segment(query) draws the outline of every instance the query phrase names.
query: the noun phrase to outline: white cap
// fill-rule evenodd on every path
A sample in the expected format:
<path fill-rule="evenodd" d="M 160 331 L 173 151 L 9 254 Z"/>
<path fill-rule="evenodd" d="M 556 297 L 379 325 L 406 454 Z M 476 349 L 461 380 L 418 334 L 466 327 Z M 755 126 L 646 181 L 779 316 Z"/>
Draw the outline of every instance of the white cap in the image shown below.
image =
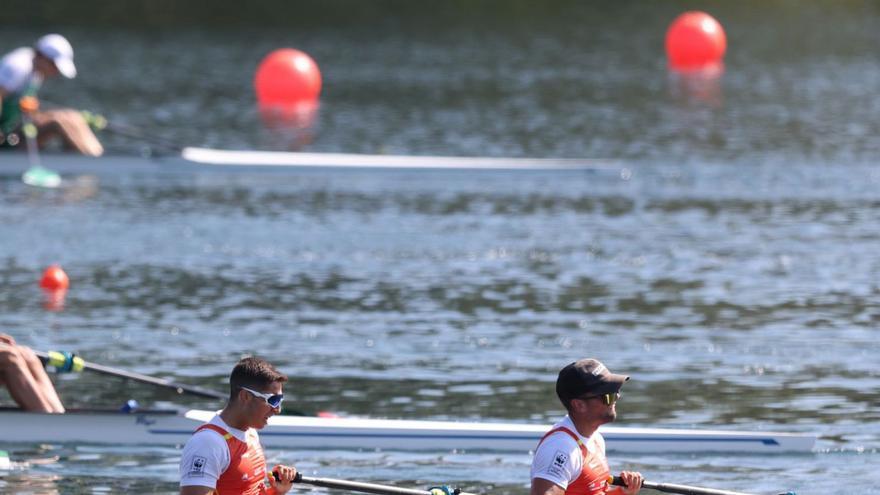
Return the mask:
<path fill-rule="evenodd" d="M 68 40 L 59 34 L 49 34 L 40 38 L 37 42 L 36 47 L 37 51 L 54 62 L 60 73 L 67 78 L 74 78 L 77 72 L 73 60 L 73 49 Z"/>

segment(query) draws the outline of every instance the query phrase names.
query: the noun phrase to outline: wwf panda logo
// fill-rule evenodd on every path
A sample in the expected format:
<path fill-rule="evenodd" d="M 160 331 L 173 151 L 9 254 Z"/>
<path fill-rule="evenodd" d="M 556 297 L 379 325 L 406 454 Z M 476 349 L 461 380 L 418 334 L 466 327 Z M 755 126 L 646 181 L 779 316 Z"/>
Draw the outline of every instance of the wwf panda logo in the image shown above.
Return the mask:
<path fill-rule="evenodd" d="M 557 466 L 561 467 L 564 466 L 568 459 L 568 455 L 560 451 L 557 451 L 555 455 L 553 463 Z"/>
<path fill-rule="evenodd" d="M 199 475 L 203 474 L 206 463 L 206 458 L 197 456 L 192 459 L 193 460 L 191 464 L 190 473 L 192 475 Z"/>

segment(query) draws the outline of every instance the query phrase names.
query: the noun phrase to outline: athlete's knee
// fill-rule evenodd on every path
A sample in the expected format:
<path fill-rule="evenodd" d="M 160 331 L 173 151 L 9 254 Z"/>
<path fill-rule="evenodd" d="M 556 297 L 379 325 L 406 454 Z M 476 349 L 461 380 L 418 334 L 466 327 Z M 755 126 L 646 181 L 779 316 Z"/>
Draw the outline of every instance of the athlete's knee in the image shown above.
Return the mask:
<path fill-rule="evenodd" d="M 38 126 L 53 126 L 64 127 L 74 125 L 78 125 L 84 122 L 80 113 L 74 110 L 66 109 L 57 109 L 45 114 Z"/>
<path fill-rule="evenodd" d="M 23 360 L 30 364 L 41 364 L 39 358 L 31 348 L 22 346 L 16 346 L 19 353 Z"/>
<path fill-rule="evenodd" d="M 85 123 L 85 119 L 80 111 L 73 109 L 62 109 L 58 111 L 57 119 L 72 122 L 81 123 Z"/>
<path fill-rule="evenodd" d="M 26 362 L 24 358 L 17 347 L 4 344 L 0 344 L 0 369 L 20 368 L 25 366 Z"/>

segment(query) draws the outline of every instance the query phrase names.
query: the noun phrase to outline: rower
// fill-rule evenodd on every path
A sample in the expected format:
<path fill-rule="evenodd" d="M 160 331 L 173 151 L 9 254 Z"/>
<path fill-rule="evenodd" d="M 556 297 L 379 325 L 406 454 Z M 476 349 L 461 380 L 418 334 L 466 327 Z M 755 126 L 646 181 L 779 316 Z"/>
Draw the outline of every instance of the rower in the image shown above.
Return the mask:
<path fill-rule="evenodd" d="M 220 495 L 243 494 L 283 494 L 289 491 L 296 475 L 296 469 L 291 466 L 277 465 L 272 468 L 273 476 L 267 476 L 266 462 L 257 431 L 267 426 L 269 418 L 280 412 L 283 399 L 282 385 L 288 378 L 269 363 L 257 357 L 248 357 L 239 361 L 233 369 L 230 378 L 230 395 L 226 407 L 205 424 L 199 427 L 183 448 L 180 464 L 180 495 L 203 495 L 215 493 Z"/>
<path fill-rule="evenodd" d="M 0 333 L 0 386 L 5 386 L 15 402 L 24 410 L 33 412 L 62 413 L 66 411 L 51 381 L 47 375 L 40 360 L 31 349 L 16 344 L 15 340 L 9 335 Z"/>
<path fill-rule="evenodd" d="M 531 495 L 595 495 L 607 493 L 618 493 L 622 495 L 636 495 L 643 484 L 643 476 L 637 472 L 623 471 L 619 475 L 625 487 L 608 485 L 610 470 L 605 454 L 605 441 L 597 429 L 600 425 L 614 421 L 616 417 L 615 405 L 620 395 L 619 391 L 629 376 L 613 374 L 600 361 L 593 359 L 582 359 L 566 366 L 560 371 L 556 384 L 556 393 L 569 414 L 551 428 L 540 441 L 536 449 L 531 468 Z"/>
<path fill-rule="evenodd" d="M 23 122 L 22 113 L 26 112 L 36 127 L 38 145 L 42 147 L 53 140 L 60 139 L 65 148 L 90 156 L 101 156 L 104 149 L 80 111 L 69 109 L 39 110 L 37 94 L 44 80 L 60 75 L 71 80 L 76 76 L 76 68 L 73 62 L 73 50 L 69 42 L 60 34 L 48 34 L 39 39 L 34 48 L 22 47 L 6 54 L 0 61 L 0 149 L 24 149 Z"/>

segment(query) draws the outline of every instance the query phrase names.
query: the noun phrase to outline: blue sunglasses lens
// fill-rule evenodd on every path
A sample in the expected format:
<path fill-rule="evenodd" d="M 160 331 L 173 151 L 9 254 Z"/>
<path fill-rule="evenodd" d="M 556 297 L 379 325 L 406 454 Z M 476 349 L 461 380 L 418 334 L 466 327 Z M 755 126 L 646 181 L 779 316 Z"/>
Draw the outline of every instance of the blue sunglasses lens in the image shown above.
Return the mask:
<path fill-rule="evenodd" d="M 271 407 L 276 408 L 280 407 L 284 399 L 283 394 L 275 394 L 277 395 L 273 395 L 266 399 L 267 402 Z"/>

